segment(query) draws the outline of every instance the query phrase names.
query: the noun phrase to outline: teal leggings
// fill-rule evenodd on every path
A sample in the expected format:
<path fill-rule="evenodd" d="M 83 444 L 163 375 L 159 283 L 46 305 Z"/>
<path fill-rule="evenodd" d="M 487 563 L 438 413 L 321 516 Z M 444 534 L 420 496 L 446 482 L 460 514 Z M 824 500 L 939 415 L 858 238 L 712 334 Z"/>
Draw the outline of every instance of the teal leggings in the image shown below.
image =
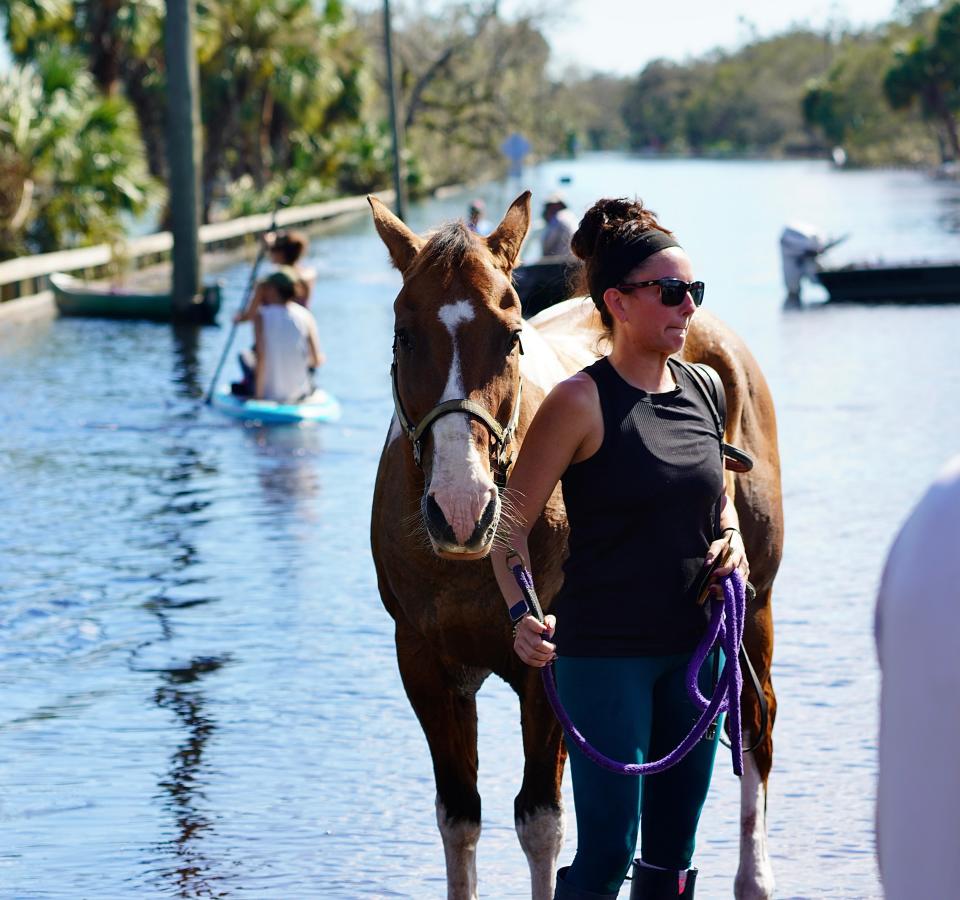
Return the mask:
<path fill-rule="evenodd" d="M 635 854 L 638 828 L 641 832 L 641 858 L 654 866 L 679 870 L 691 867 L 698 821 L 708 792 L 717 746 L 717 737 L 702 741 L 678 764 L 662 773 L 641 777 L 614 774 L 589 761 L 567 738 L 578 832 L 578 850 L 565 880 L 574 887 L 602 894 L 617 894 Z M 592 746 L 620 762 L 635 763 L 659 759 L 678 746 L 700 714 L 686 695 L 685 674 L 691 653 L 665 656 L 612 658 L 559 657 L 555 663 L 559 697 L 574 723 Z M 701 669 L 699 680 L 701 690 L 708 698 L 712 692 L 713 653 Z"/>

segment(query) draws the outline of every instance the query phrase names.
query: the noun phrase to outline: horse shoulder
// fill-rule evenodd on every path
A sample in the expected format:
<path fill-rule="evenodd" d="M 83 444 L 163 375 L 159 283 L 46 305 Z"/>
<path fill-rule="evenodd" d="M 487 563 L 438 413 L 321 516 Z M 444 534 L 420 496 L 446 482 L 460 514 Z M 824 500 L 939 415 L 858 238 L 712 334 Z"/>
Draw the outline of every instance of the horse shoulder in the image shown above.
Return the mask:
<path fill-rule="evenodd" d="M 549 307 L 527 321 L 526 326 L 535 328 L 539 337 L 543 339 L 567 374 L 580 370 L 598 359 L 601 354 L 599 347 L 604 331 L 595 307 L 589 298 L 580 297 L 567 300 Z"/>

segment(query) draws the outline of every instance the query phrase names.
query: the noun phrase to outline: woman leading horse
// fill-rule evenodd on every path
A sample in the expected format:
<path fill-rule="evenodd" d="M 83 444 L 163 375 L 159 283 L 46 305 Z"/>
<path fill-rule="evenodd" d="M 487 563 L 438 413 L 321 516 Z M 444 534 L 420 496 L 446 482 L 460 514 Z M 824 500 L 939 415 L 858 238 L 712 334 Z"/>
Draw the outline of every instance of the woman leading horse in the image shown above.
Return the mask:
<path fill-rule="evenodd" d="M 516 830 L 530 866 L 533 898 L 547 900 L 554 894 L 555 864 L 564 840 L 559 788 L 564 758 L 560 730 L 544 697 L 538 673 L 513 653 L 510 623 L 488 560 L 504 509 L 510 519 L 512 498 L 503 492 L 505 477 L 541 401 L 555 384 L 595 361 L 600 318 L 580 301 L 568 301 L 525 323 L 509 278 L 530 220 L 529 193 L 516 200 L 498 227 L 486 239 L 473 234 L 461 223 L 448 224 L 427 239 L 417 236 L 373 198 L 374 223 L 404 281 L 395 303 L 394 361 L 391 370 L 396 411 L 382 456 L 374 498 L 371 538 L 381 597 L 395 621 L 398 662 L 405 689 L 427 737 L 435 772 L 437 814 L 447 865 L 448 897 L 477 897 L 475 855 L 480 829 L 480 798 L 477 792 L 476 692 L 491 671 L 508 681 L 520 697 L 525 764 L 515 807 Z M 761 374 L 746 348 L 716 320 L 708 319 L 695 344 L 692 332 L 687 339 L 722 375 L 728 395 L 728 435 L 756 457 L 758 482 L 734 495 L 760 601 L 766 605 L 779 551 L 779 480 L 772 406 Z M 763 814 L 770 745 L 768 734 L 746 769 L 751 775 L 742 814 L 744 830 L 737 892 L 744 898 L 769 895 Z M 526 528 L 529 554 L 547 610 L 561 584 L 567 525 L 559 491 L 554 490 Z M 772 641 L 768 609 L 748 612 L 746 640 L 772 702 L 768 673 Z M 743 721 L 759 720 L 747 704 Z M 774 550 L 760 549 L 769 539 Z"/>
<path fill-rule="evenodd" d="M 533 617 L 508 568 L 508 551 L 496 548 L 491 559 L 515 626 L 515 652 L 528 665 L 541 667 L 554 661 L 561 702 L 594 747 L 617 760 L 639 763 L 664 756 L 680 743 L 700 714 L 686 694 L 686 669 L 707 625 L 698 598 L 702 572 L 716 562 L 713 578 L 750 571 L 733 498 L 725 489 L 722 439 L 707 390 L 693 371 L 673 358 L 681 350 L 706 288 L 676 240 L 639 201 L 600 200 L 587 212 L 572 239 L 611 346 L 610 354 L 557 385 L 539 407 L 508 483 L 517 500 L 513 525 L 504 535 L 509 554 L 527 555 L 525 523 L 533 521 L 560 481 L 570 530 L 564 583 L 545 622 Z M 603 769 L 569 743 L 579 840 L 573 864 L 558 873 L 556 899 L 616 898 L 631 863 L 642 824 L 642 857 L 635 866 L 630 900 L 693 899 L 696 870 L 690 868 L 697 825 L 710 782 L 717 742 L 715 730 L 671 769 L 639 780 Z M 719 671 L 720 659 L 708 660 L 699 675 L 701 692 L 709 695 L 711 670 Z"/>

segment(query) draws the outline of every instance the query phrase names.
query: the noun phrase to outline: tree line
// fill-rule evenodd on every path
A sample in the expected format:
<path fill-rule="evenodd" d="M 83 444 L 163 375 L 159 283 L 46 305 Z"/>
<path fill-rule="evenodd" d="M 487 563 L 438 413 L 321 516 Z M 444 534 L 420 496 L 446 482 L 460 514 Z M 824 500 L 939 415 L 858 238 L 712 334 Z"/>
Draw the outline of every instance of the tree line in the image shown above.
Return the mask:
<path fill-rule="evenodd" d="M 772 38 L 751 41 L 737 52 L 714 52 L 683 64 L 657 59 L 631 78 L 568 71 L 552 75 L 542 12 L 506 19 L 497 0 L 463 0 L 438 6 L 395 0 L 393 45 L 407 184 L 412 193 L 496 173 L 504 164 L 499 148 L 508 133 L 522 132 L 539 158 L 585 149 L 630 148 L 647 152 L 705 154 L 818 154 L 840 144 L 854 163 L 923 162 L 957 157 L 956 115 L 960 101 L 960 1 L 929 7 L 916 0 L 901 0 L 894 21 L 866 31 L 794 29 Z M 152 210 L 162 223 L 168 177 L 165 141 L 166 101 L 163 44 L 164 0 L 0 0 L 0 17 L 15 65 L 0 76 L 0 258 L 100 242 L 119 242 L 134 219 Z M 196 33 L 203 128 L 202 196 L 205 219 L 268 210 L 282 194 L 301 204 L 388 187 L 392 170 L 381 13 L 358 13 L 341 0 L 197 0 Z"/>
<path fill-rule="evenodd" d="M 660 59 L 650 63 L 629 85 L 622 110 L 632 148 L 643 151 L 720 155 L 821 155 L 841 146 L 849 163 L 857 165 L 909 164 L 932 165 L 960 158 L 955 117 L 960 109 L 960 4 L 953 0 L 932 6 L 901 0 L 894 20 L 866 30 L 830 29 L 820 32 L 799 26 L 775 37 L 752 41 L 736 52 L 714 52 L 684 65 Z"/>

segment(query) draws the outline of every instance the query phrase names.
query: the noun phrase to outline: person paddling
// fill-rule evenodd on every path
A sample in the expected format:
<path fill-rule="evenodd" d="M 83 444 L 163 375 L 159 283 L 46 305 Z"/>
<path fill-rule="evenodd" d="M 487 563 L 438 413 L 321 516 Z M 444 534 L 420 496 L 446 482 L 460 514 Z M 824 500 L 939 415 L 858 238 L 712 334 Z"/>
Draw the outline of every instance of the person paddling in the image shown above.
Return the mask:
<path fill-rule="evenodd" d="M 270 261 L 279 269 L 285 269 L 294 274 L 296 280 L 295 284 L 294 301 L 305 307 L 309 307 L 316 278 L 316 270 L 303 265 L 301 261 L 309 244 L 306 236 L 299 232 L 291 230 L 266 233 L 263 240 L 267 248 Z M 235 315 L 234 322 L 239 323 L 253 320 L 262 301 L 263 281 L 259 281 L 246 307 Z"/>
<path fill-rule="evenodd" d="M 284 403 L 297 403 L 309 396 L 314 390 L 310 372 L 325 361 L 320 345 L 316 324 L 311 313 L 296 301 L 297 272 L 289 268 L 281 268 L 266 277 L 258 287 L 260 300 L 253 319 L 255 336 L 254 349 L 241 354 L 241 364 L 246 376 L 243 381 L 232 386 L 233 393 Z"/>

